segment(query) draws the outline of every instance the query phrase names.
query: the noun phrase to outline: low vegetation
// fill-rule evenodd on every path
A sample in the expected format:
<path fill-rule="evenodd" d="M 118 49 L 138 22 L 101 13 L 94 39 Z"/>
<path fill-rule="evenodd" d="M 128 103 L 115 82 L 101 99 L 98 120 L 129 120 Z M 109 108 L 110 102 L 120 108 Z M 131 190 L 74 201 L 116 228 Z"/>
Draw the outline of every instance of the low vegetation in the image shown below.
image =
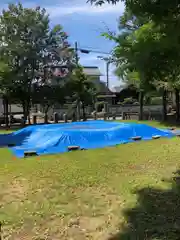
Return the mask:
<path fill-rule="evenodd" d="M 178 177 L 174 177 L 174 173 L 178 171 L 180 166 L 180 150 L 179 146 L 180 142 L 179 138 L 165 139 L 135 143 L 108 148 L 94 150 L 90 150 L 83 152 L 75 152 L 51 156 L 45 156 L 23 159 L 17 159 L 6 149 L 0 149 L 1 162 L 0 167 L 0 222 L 1 220 L 4 239 L 27 239 L 25 240 L 40 239 L 73 239 L 77 240 L 92 239 L 107 239 L 111 240 L 128 239 L 178 239 L 179 235 L 179 197 L 180 197 Z"/>

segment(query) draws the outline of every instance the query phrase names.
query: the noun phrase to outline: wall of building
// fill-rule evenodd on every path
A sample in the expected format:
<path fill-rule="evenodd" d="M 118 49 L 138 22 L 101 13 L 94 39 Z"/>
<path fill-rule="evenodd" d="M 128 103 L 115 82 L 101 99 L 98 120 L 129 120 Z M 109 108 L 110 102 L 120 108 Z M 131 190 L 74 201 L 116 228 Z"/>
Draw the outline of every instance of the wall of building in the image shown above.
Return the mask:
<path fill-rule="evenodd" d="M 109 105 L 108 107 L 108 111 L 110 114 L 114 114 L 121 115 L 123 111 L 124 112 L 139 112 L 139 106 L 127 105 L 123 106 L 117 105 Z M 157 112 L 161 114 L 163 109 L 162 105 L 145 105 L 143 109 L 144 109 L 144 112 Z M 57 112 L 58 114 L 63 115 L 65 113 L 69 113 L 70 115 L 70 110 L 71 106 L 68 107 L 70 108 L 66 107 L 67 108 L 63 107 L 58 109 L 52 109 L 49 111 L 49 115 L 51 115 L 54 113 L 52 112 Z M 86 113 L 90 115 L 93 110 L 93 108 L 91 107 L 87 107 L 86 109 Z"/>
<path fill-rule="evenodd" d="M 117 105 L 109 105 L 109 112 L 113 113 L 130 112 L 139 112 L 139 106 L 129 105 L 123 105 L 125 106 Z M 143 109 L 144 109 L 145 112 L 151 111 L 158 112 L 162 112 L 162 105 L 145 105 Z M 55 108 L 51 109 L 50 108 L 49 115 L 53 114 L 53 112 L 57 112 L 61 114 L 68 112 L 66 111 L 71 111 L 71 105 L 68 106 L 59 108 Z M 23 111 L 22 107 L 18 106 L 19 105 L 12 104 L 10 108 L 9 106 L 9 110 L 13 113 L 18 112 L 23 112 Z M 0 101 L 0 115 L 3 115 L 3 106 L 1 98 Z M 93 109 L 90 107 L 88 109 L 87 107 L 87 112 L 89 112 Z M 39 106 L 38 109 L 39 111 Z"/>

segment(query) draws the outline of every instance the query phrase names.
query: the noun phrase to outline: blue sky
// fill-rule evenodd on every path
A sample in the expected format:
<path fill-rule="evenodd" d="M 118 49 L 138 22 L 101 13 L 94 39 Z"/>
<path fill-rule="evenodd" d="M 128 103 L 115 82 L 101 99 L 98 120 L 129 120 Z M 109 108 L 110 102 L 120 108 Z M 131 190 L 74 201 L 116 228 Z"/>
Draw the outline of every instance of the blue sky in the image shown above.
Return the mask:
<path fill-rule="evenodd" d="M 117 23 L 119 16 L 123 13 L 124 9 L 123 3 L 120 3 L 115 6 L 109 5 L 104 5 L 100 7 L 91 6 L 90 4 L 86 3 L 86 0 L 54 0 L 50 1 L 46 0 L 32 0 L 28 1 L 20 1 L 27 7 L 31 7 L 40 6 L 45 7 L 50 15 L 51 23 L 53 25 L 57 24 L 61 24 L 69 36 L 69 40 L 72 45 L 77 41 L 80 48 L 89 48 L 96 51 L 105 52 L 111 52 L 114 43 L 100 36 L 102 32 L 106 31 L 107 26 L 112 31 L 117 31 Z M 105 75 L 105 62 L 104 62 L 96 57 L 100 55 L 103 56 L 102 54 L 89 53 L 91 54 L 80 54 L 80 61 L 82 65 L 91 66 L 99 66 L 101 73 Z M 111 66 L 109 76 L 110 74 L 110 84 L 111 88 L 116 85 L 120 85 L 120 82 L 114 74 L 113 71 L 115 67 Z M 0 5 L 0 9 L 5 8 L 9 0 L 1 0 Z M 105 80 L 106 76 L 102 76 L 102 80 Z M 10 2 L 18 2 L 14 0 Z"/>

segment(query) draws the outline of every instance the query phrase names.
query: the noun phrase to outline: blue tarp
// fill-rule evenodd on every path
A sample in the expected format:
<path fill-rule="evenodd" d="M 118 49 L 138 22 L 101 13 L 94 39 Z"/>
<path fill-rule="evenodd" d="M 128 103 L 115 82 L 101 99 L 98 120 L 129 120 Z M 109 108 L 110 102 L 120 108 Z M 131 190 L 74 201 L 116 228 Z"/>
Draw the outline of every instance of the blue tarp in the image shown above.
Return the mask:
<path fill-rule="evenodd" d="M 81 149 L 86 149 L 106 147 L 124 143 L 132 142 L 131 138 L 137 136 L 141 136 L 143 140 L 150 140 L 153 136 L 158 135 L 162 137 L 172 137 L 175 135 L 168 131 L 161 130 L 148 126 L 144 124 L 128 123 L 116 122 L 109 122 L 98 120 L 100 121 L 73 122 L 73 123 L 54 124 L 44 125 L 29 126 L 13 133 L 12 134 L 0 135 L 0 146 L 7 146 L 7 144 L 15 144 L 15 146 L 10 148 L 17 157 L 23 157 L 25 151 L 36 151 L 38 155 L 60 153 L 68 151 L 68 147 L 73 145 L 80 146 Z"/>

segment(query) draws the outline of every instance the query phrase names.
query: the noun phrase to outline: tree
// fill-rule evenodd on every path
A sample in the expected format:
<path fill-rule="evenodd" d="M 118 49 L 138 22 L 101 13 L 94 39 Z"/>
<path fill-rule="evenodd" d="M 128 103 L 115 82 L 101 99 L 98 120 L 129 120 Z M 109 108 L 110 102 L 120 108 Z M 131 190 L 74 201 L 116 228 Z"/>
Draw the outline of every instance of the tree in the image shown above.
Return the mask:
<path fill-rule="evenodd" d="M 140 115 L 139 117 L 141 121 L 143 117 L 143 101 L 145 93 L 154 89 L 152 84 L 149 78 L 149 71 L 148 67 L 150 55 L 155 44 L 154 33 L 152 29 L 152 23 L 148 23 L 150 24 L 145 24 L 139 27 L 135 27 L 135 24 L 131 24 L 133 30 L 129 31 L 129 24 L 128 28 L 119 35 L 119 34 L 113 36 L 106 33 L 105 36 L 116 42 L 116 46 L 113 51 L 113 58 L 116 59 L 116 74 L 123 79 L 131 84 L 135 85 L 139 90 L 140 111 Z"/>
<path fill-rule="evenodd" d="M 69 96 L 71 96 L 71 99 L 76 101 L 78 107 L 80 106 L 80 102 L 82 105 L 83 117 L 84 121 L 86 119 L 85 112 L 85 107 L 92 104 L 94 100 L 94 98 L 96 94 L 96 90 L 94 85 L 86 76 L 83 72 L 83 68 L 80 66 L 78 66 L 74 71 L 72 76 L 70 80 L 68 82 L 66 86 L 69 93 Z"/>
<path fill-rule="evenodd" d="M 149 69 L 149 73 L 151 77 L 150 81 L 154 81 L 155 85 L 157 89 L 163 92 L 164 106 L 165 111 L 166 94 L 169 89 L 174 89 L 176 97 L 176 117 L 179 121 L 179 71 L 180 67 L 179 58 L 180 47 L 179 43 L 180 35 L 179 31 L 180 21 L 179 14 L 180 10 L 180 6 L 178 1 L 167 1 L 139 0 L 135 1 L 129 0 L 124 0 L 125 6 L 125 12 L 121 20 L 121 26 L 129 31 L 133 31 L 138 30 L 140 26 L 152 23 L 151 29 L 157 31 L 156 37 L 160 38 L 157 43 L 155 40 L 156 49 L 150 47 L 152 52 L 149 58 L 151 61 L 149 60 L 150 68 L 148 64 Z M 109 3 L 116 4 L 120 0 L 90 0 L 90 2 L 97 5 L 101 5 L 105 3 Z"/>
<path fill-rule="evenodd" d="M 117 3 L 121 1 L 124 2 L 123 0 L 89 0 L 86 2 L 89 2 L 96 5 L 102 5 L 106 3 L 109 3 L 110 5 L 110 3 L 115 5 Z"/>
<path fill-rule="evenodd" d="M 120 1 L 125 3 L 125 6 L 129 8 L 133 13 L 134 15 L 139 16 L 152 16 L 150 17 L 161 21 L 162 21 L 174 18 L 174 20 L 176 20 L 174 17 L 178 15 L 180 11 L 179 1 L 178 3 L 178 1 L 158 0 L 160 1 L 148 0 L 138 0 L 134 1 L 130 0 L 88 0 L 88 2 L 89 2 L 96 5 L 102 5 L 106 3 L 113 4 L 115 5 L 116 3 L 120 2 Z"/>
<path fill-rule="evenodd" d="M 70 69 L 73 64 L 72 57 L 67 39 L 67 36 L 60 25 L 55 26 L 52 30 L 50 30 L 49 23 L 49 17 L 45 10 L 38 7 L 34 9 L 30 8 L 25 8 L 20 4 L 9 4 L 8 9 L 3 11 L 0 17 L 1 24 L 0 31 L 0 47 L 1 45 L 0 54 L 1 58 L 8 66 L 11 73 L 11 78 L 7 80 L 9 84 L 8 84 L 13 90 L 14 95 L 17 101 L 18 101 L 23 105 L 24 117 L 26 120 L 31 106 L 33 84 L 38 82 L 42 83 L 50 80 L 47 69 L 51 68 L 53 66 L 66 66 Z"/>
<path fill-rule="evenodd" d="M 47 116 L 49 109 L 53 107 L 56 104 L 62 104 L 65 102 L 66 96 L 66 91 L 65 86 L 59 85 L 45 85 L 37 86 L 38 85 L 34 86 L 33 97 L 33 104 L 40 104 L 43 109 L 44 115 L 45 113 L 45 117 L 46 123 L 48 118 Z"/>
<path fill-rule="evenodd" d="M 177 48 L 172 46 L 169 42 L 169 37 L 165 34 L 162 26 L 157 24 L 152 21 L 149 21 L 147 17 L 143 16 L 134 16 L 131 10 L 126 7 L 126 11 L 120 19 L 119 29 L 121 30 L 120 36 L 117 34 L 112 36 L 112 34 L 106 34 L 111 40 L 115 40 L 117 44 L 116 48 L 114 49 L 115 55 L 118 61 L 118 67 L 116 73 L 121 75 L 125 73 L 127 79 L 131 81 L 136 78 L 136 86 L 140 84 L 142 81 L 137 81 L 140 71 L 145 73 L 146 78 L 144 86 L 156 87 L 156 89 L 162 93 L 163 97 L 163 119 L 166 120 L 166 106 L 167 90 L 175 88 L 177 99 L 179 95 L 177 91 L 178 89 L 179 83 L 177 79 L 179 75 L 179 63 L 179 52 L 177 53 Z M 177 107 L 177 119 L 179 119 L 178 115 L 179 107 Z M 178 106 L 178 99 L 177 104 Z M 142 83 L 141 86 L 142 89 Z"/>
<path fill-rule="evenodd" d="M 0 63 L 0 93 L 3 100 L 4 112 L 4 116 L 6 128 L 8 128 L 9 124 L 8 111 L 8 100 L 10 97 L 12 92 L 10 90 L 9 82 L 11 75 L 8 65 L 2 61 Z"/>

